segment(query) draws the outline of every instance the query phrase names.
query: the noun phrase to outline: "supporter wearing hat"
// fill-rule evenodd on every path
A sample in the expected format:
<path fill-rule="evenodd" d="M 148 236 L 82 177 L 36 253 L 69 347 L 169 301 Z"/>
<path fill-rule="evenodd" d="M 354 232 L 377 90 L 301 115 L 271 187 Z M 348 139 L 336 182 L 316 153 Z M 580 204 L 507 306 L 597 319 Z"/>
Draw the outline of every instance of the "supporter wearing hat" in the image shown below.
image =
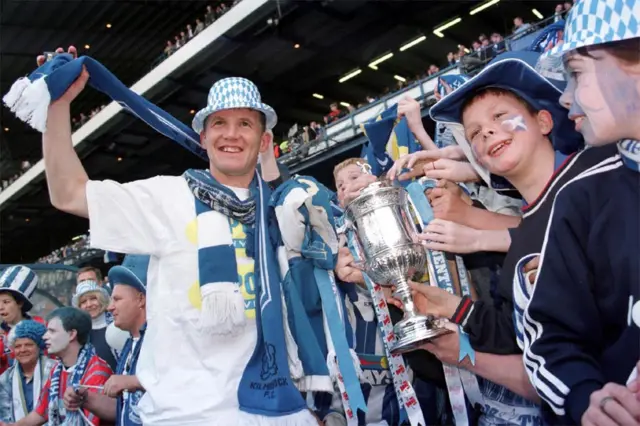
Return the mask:
<path fill-rule="evenodd" d="M 0 360 L 0 373 L 4 371 L 12 362 L 11 351 L 6 338 L 12 327 L 24 319 L 32 319 L 28 313 L 33 307 L 32 303 L 30 299 L 37 287 L 38 278 L 35 272 L 29 268 L 24 266 L 11 266 L 3 271 L 0 275 Z M 34 320 L 44 323 L 43 318 L 35 317 Z"/>
<path fill-rule="evenodd" d="M 44 356 L 45 344 L 43 338 L 47 328 L 42 324 L 32 320 L 22 320 L 11 330 L 8 340 L 9 345 L 14 352 L 16 361 L 11 367 L 0 376 L 0 421 L 12 423 L 20 420 L 33 410 L 35 404 L 38 400 L 42 387 L 56 361 Z"/>
<path fill-rule="evenodd" d="M 153 288 L 148 294 L 149 331 L 145 338 L 141 359 L 151 355 L 154 361 L 140 362 L 136 374 L 146 391 L 138 405 L 138 413 L 144 425 L 233 424 L 245 422 L 316 424 L 292 378 L 289 359 L 295 364 L 294 374 L 298 375 L 300 359 L 286 342 L 289 324 L 282 317 L 278 264 L 267 232 L 274 230 L 267 218 L 271 190 L 256 172 L 259 153 L 272 149 L 273 136 L 269 131 L 278 120 L 272 108 L 263 103 L 256 85 L 245 78 L 231 77 L 216 81 L 210 90 L 206 106 L 194 116 L 193 126 L 208 157 L 208 168 L 199 170 L 190 169 L 180 176 L 163 176 L 122 184 L 112 181 L 91 180 L 73 150 L 70 131 L 55 119 L 48 120 L 43 140 L 51 149 L 45 150 L 50 196 L 55 207 L 90 220 L 91 246 L 121 253 L 142 253 L 150 255 L 149 277 L 153 277 Z M 49 117 L 68 113 L 70 103 L 81 91 L 87 76 L 83 74 L 49 109 Z M 264 398 L 262 390 L 276 382 L 283 385 L 270 390 L 272 398 Z M 269 375 L 261 375 L 263 359 L 269 359 Z M 256 262 L 261 263 L 260 274 L 255 273 Z M 259 287 L 264 297 L 256 294 Z M 72 168 L 59 166 L 73 164 Z"/>
<path fill-rule="evenodd" d="M 80 390 L 75 399 L 69 402 L 71 407 L 82 402 L 85 397 L 84 407 L 97 415 L 101 419 L 115 422 L 117 426 L 136 426 L 142 424 L 137 411 L 137 404 L 144 393 L 144 389 L 135 375 L 138 358 L 143 342 L 146 325 L 146 301 L 147 273 L 150 257 L 142 255 L 127 255 L 122 265 L 111 268 L 108 275 L 109 281 L 113 289 L 112 299 L 108 309 L 112 313 L 114 320 L 114 325 L 130 334 L 121 354 L 115 374 L 106 382 L 102 393 L 90 393 Z"/>
<path fill-rule="evenodd" d="M 110 302 L 110 296 L 106 289 L 95 281 L 91 280 L 86 280 L 79 283 L 76 288 L 76 291 L 72 298 L 72 305 L 86 312 L 91 316 L 92 322 L 91 341 L 99 357 L 106 361 L 114 371 L 117 365 L 117 352 L 114 348 L 110 346 L 106 340 L 106 335 L 107 327 L 114 321 L 107 312 L 107 308 Z"/>
<path fill-rule="evenodd" d="M 554 422 L 561 424 L 605 425 L 614 424 L 637 424 L 640 420 L 639 387 L 636 364 L 640 356 L 640 261 L 640 174 L 640 42 L 640 3 L 636 0 L 579 0 L 567 15 L 563 43 L 542 57 L 539 65 L 542 73 L 566 71 L 571 78 L 560 100 L 591 150 L 614 149 L 620 154 L 575 178 L 559 192 L 554 202 L 552 217 L 545 236 L 538 274 L 524 317 L 526 327 L 524 361 L 530 377 Z"/>

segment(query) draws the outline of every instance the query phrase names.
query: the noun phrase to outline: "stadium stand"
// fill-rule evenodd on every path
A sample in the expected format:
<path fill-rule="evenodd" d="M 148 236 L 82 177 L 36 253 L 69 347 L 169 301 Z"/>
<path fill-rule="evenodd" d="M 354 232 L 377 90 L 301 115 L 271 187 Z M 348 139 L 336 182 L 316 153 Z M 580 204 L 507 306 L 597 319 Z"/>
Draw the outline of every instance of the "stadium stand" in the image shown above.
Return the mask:
<path fill-rule="evenodd" d="M 501 38 L 490 48 L 520 48 L 535 39 L 543 27 L 559 17 L 544 9 L 549 3 L 534 4 L 551 18 L 543 20 L 534 12 L 539 20 L 524 31 L 502 38 L 512 32 L 510 18 L 532 13 L 530 9 L 494 2 L 472 24 L 443 29 L 452 22 L 450 16 L 459 16 L 466 21 L 476 17 L 468 14 L 475 6 L 449 4 L 429 9 L 412 5 L 431 18 L 422 24 L 402 14 L 398 5 L 373 5 L 365 0 L 344 5 L 329 1 L 303 5 L 297 2 L 269 2 L 265 0 L 244 0 L 235 4 L 187 41 L 181 48 L 152 62 L 156 66 L 131 87 L 187 122 L 202 100 L 211 81 L 232 74 L 253 75 L 266 98 L 276 107 L 282 124 L 276 129 L 280 145 L 286 147 L 279 160 L 294 172 L 317 172 L 316 165 L 338 161 L 341 155 L 352 155 L 364 141 L 359 126 L 407 93 L 427 106 L 434 101 L 433 92 L 439 76 L 478 71 L 491 56 L 482 44 L 483 34 L 496 34 Z M 160 141 L 122 110 L 122 106 L 112 103 L 103 108 L 104 101 L 99 97 L 84 124 L 73 133 L 74 144 L 97 178 L 128 180 L 181 170 L 200 163 L 167 141 Z M 43 165 L 40 160 L 0 193 L 0 209 L 4 225 L 2 231 L 3 244 L 10 241 L 17 249 L 11 253 L 0 253 L 2 260 L 36 259 L 44 255 L 49 260 L 60 258 L 57 247 L 64 247 L 71 236 L 86 232 L 87 222 L 54 211 L 49 207 L 43 182 Z M 327 100 L 317 92 L 324 92 L 328 98 L 349 110 L 335 122 L 323 123 L 322 108 L 327 113 Z M 383 23 L 387 16 L 398 16 L 399 24 L 373 40 L 373 26 Z M 416 36 L 416 28 L 429 35 L 429 25 L 444 32 L 446 36 L 429 37 L 431 42 Z M 350 58 L 368 37 L 369 52 L 356 62 Z M 298 89 L 288 90 L 284 84 L 294 75 L 301 76 Z M 341 83 L 355 65 L 363 76 Z M 45 226 L 50 237 L 46 241 L 38 237 L 37 228 Z M 191 15 L 189 22 L 201 21 L 203 16 L 201 7 Z M 364 6 L 377 16 L 365 18 L 357 14 Z M 172 28 L 173 34 L 188 30 L 185 22 Z M 470 51 L 459 42 L 480 45 L 477 51 Z M 402 60 L 379 61 L 392 52 Z M 476 58 L 475 68 L 466 67 L 467 58 Z M 328 83 L 329 75 L 333 82 L 336 74 L 342 75 L 340 83 Z M 20 241 L 28 235 L 34 237 L 28 246 Z M 308 138 L 310 125 L 298 123 L 311 123 L 316 137 Z M 308 137 L 296 140 L 301 128 Z M 52 230 L 51 225 L 57 221 L 65 225 Z M 318 62 L 328 65 L 319 73 Z M 390 90 L 389 77 L 398 90 Z M 294 52 L 281 53 L 286 46 Z M 306 29 L 313 20 L 317 26 Z M 331 47 L 322 49 L 320 41 Z M 297 128 L 293 135 L 286 130 Z"/>

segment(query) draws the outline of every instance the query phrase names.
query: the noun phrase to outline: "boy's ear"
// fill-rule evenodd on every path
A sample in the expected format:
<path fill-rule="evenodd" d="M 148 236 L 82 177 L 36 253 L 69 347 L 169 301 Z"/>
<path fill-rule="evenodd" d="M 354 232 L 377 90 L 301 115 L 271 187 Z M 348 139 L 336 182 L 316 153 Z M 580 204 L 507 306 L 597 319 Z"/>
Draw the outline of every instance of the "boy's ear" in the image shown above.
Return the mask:
<path fill-rule="evenodd" d="M 546 110 L 542 110 L 537 113 L 537 118 L 538 124 L 540 129 L 544 135 L 549 135 L 553 128 L 554 124 L 552 115 Z"/>

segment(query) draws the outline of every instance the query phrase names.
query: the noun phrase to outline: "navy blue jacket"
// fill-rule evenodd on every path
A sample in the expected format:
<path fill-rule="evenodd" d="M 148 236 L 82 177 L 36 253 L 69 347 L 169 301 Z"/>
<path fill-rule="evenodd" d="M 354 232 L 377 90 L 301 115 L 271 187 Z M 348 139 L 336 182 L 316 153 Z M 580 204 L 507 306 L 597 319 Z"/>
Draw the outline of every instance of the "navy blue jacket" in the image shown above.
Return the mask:
<path fill-rule="evenodd" d="M 588 407 L 590 394 L 602 388 L 608 382 L 625 384 L 640 356 L 640 330 L 631 319 L 631 309 L 640 299 L 640 174 L 624 166 L 618 155 L 578 176 L 564 186 L 557 195 L 544 241 L 540 267 L 530 303 L 525 313 L 525 346 L 524 363 L 534 386 L 545 402 L 552 420 L 560 424 L 580 424 L 582 416 Z"/>

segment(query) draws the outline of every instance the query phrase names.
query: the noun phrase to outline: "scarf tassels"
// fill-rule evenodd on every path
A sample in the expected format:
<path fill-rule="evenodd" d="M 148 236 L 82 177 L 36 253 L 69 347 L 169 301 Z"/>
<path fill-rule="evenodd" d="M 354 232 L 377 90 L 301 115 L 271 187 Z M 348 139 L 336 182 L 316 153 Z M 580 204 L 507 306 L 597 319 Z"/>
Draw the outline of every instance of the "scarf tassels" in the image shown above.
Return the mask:
<path fill-rule="evenodd" d="M 5 103 L 17 117 L 37 130 L 44 132 L 46 125 L 48 110 L 51 100 L 47 85 L 45 79 L 41 78 L 32 82 L 28 78 L 24 77 L 16 81 L 3 99 Z"/>

